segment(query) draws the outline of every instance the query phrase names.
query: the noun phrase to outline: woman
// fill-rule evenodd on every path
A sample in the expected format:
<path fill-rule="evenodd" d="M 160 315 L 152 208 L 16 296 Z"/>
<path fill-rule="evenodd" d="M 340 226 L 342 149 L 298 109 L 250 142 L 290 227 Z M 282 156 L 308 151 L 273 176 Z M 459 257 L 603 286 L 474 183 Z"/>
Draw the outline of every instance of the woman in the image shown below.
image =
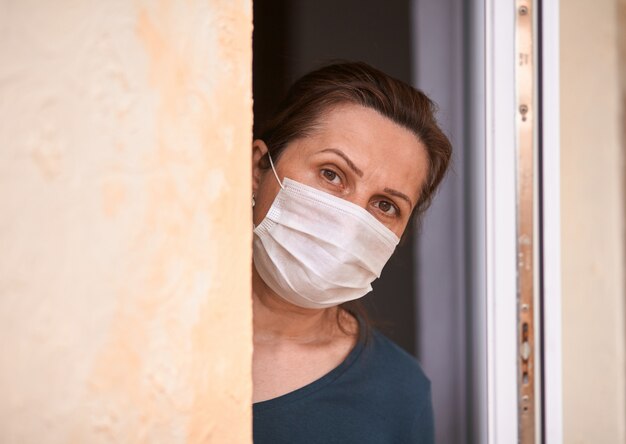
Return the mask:
<path fill-rule="evenodd" d="M 429 382 L 416 360 L 369 326 L 356 300 L 368 293 L 414 215 L 419 216 L 426 209 L 446 171 L 452 148 L 433 117 L 433 103 L 421 92 L 363 63 L 335 64 L 310 73 L 295 83 L 259 138 L 253 142 L 253 201 L 254 243 L 253 292 L 254 324 L 253 393 L 254 443 L 433 443 L 433 421 Z"/>

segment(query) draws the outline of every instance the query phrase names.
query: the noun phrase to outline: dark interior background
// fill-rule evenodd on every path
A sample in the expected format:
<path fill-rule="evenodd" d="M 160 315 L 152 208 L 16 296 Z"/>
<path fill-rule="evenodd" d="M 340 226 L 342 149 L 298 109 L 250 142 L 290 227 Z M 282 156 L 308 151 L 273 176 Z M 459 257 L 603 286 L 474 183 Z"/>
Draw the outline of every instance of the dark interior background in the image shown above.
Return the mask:
<path fill-rule="evenodd" d="M 409 0 L 398 0 L 391 2 L 352 0 L 264 0 L 254 2 L 253 66 L 253 83 L 255 135 L 260 126 L 271 114 L 294 80 L 311 70 L 337 60 L 356 60 L 363 61 L 407 83 L 412 83 L 411 61 L 410 4 Z M 374 291 L 366 296 L 364 300 L 375 326 L 410 353 L 417 356 L 415 267 L 413 230 L 407 230 L 407 235 L 383 271 L 382 277 L 373 284 Z"/>

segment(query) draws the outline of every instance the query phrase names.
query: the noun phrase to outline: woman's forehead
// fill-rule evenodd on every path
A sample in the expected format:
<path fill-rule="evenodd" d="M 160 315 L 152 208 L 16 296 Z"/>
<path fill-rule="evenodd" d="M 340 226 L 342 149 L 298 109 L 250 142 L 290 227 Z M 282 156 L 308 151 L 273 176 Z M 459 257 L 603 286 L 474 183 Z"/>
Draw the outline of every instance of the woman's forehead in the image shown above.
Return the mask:
<path fill-rule="evenodd" d="M 294 150 L 289 150 L 291 155 L 305 159 L 321 155 L 331 156 L 338 151 L 346 155 L 356 167 L 364 172 L 365 179 L 383 176 L 382 179 L 396 183 L 410 190 L 419 190 L 427 174 L 428 160 L 424 146 L 414 133 L 374 110 L 360 105 L 346 104 L 328 109 L 320 119 L 315 131 L 309 135 L 298 140 L 293 144 Z"/>
<path fill-rule="evenodd" d="M 343 149 L 348 150 L 354 155 L 365 160 L 369 158 L 383 160 L 383 164 L 392 163 L 395 159 L 401 164 L 413 159 L 413 164 L 426 160 L 424 146 L 414 133 L 374 110 L 360 105 L 346 104 L 328 111 L 320 121 L 316 131 L 306 138 L 323 146 L 311 147 L 321 149 L 330 147 L 325 145 L 341 144 Z"/>

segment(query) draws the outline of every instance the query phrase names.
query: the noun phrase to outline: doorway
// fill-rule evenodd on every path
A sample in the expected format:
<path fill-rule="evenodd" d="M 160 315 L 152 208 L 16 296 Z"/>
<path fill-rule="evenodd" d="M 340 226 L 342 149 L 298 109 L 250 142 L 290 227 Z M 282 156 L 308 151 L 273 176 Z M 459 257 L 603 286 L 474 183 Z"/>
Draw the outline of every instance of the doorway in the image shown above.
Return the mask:
<path fill-rule="evenodd" d="M 472 377 L 470 357 L 472 314 L 468 309 L 471 299 L 468 282 L 467 259 L 472 247 L 467 227 L 471 208 L 466 198 L 471 192 L 468 157 L 468 127 L 463 113 L 471 98 L 466 92 L 467 57 L 465 43 L 469 7 L 460 0 L 401 0 L 385 3 L 373 0 L 347 0 L 339 2 L 331 0 L 267 0 L 254 3 L 253 78 L 255 133 L 284 95 L 291 83 L 308 71 L 337 60 L 357 60 L 366 62 L 399 79 L 420 88 L 439 105 L 438 119 L 453 143 L 454 153 L 451 171 L 432 207 L 418 229 L 410 230 L 364 301 L 376 327 L 420 361 L 433 386 L 437 442 L 472 443 L 477 431 L 472 429 L 470 382 Z"/>

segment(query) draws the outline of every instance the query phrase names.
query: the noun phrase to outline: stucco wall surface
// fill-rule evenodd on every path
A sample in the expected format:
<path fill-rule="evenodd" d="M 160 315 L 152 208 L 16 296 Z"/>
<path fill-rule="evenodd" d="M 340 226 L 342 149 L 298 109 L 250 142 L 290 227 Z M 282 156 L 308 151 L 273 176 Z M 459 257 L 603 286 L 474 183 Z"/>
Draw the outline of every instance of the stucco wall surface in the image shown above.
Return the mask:
<path fill-rule="evenodd" d="M 250 231 L 251 51 L 251 0 L 170 1 L 82 0 L 0 0 L 0 403 L 0 443 L 242 443 L 251 442 L 251 382 Z"/>
<path fill-rule="evenodd" d="M 626 264 L 624 256 L 625 240 L 624 211 L 624 151 L 621 138 L 623 127 L 618 60 L 618 0 L 574 0 L 561 3 L 561 93 L 562 242 L 564 442 L 569 444 L 588 443 L 626 443 L 625 330 L 624 319 L 626 290 L 624 280 Z"/>

